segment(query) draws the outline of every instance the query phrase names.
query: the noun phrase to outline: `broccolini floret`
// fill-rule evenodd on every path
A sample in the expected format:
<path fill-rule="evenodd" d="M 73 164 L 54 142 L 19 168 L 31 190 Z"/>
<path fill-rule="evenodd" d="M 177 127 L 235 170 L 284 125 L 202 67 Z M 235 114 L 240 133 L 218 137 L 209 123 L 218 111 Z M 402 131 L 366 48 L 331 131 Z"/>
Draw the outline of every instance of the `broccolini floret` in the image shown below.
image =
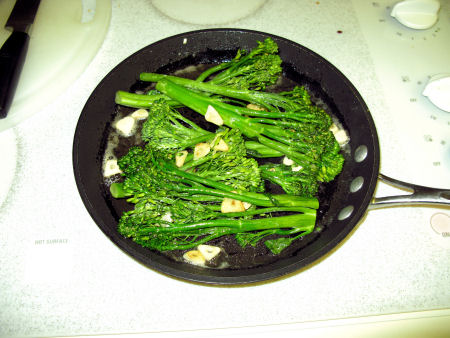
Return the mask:
<path fill-rule="evenodd" d="M 201 74 L 196 80 L 200 82 L 208 79 L 208 83 L 240 89 L 244 89 L 265 90 L 267 86 L 275 84 L 279 77 L 282 71 L 281 64 L 281 59 L 278 53 L 278 45 L 270 38 L 266 38 L 263 42 L 257 41 L 257 46 L 249 52 L 240 49 L 234 58 L 228 62 L 223 62 L 216 66 L 210 68 Z"/>

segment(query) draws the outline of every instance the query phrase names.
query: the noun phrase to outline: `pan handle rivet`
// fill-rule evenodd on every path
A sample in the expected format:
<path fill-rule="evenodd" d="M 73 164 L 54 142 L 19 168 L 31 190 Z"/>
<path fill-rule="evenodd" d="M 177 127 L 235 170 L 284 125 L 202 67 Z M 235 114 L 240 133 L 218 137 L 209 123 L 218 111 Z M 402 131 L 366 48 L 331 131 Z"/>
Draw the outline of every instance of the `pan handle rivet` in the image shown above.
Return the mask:
<path fill-rule="evenodd" d="M 361 145 L 357 147 L 354 154 L 354 158 L 356 162 L 361 162 L 365 160 L 368 154 L 368 149 L 366 145 Z"/>
<path fill-rule="evenodd" d="M 364 178 L 361 176 L 357 176 L 359 177 L 354 178 L 351 183 L 350 186 L 350 192 L 354 193 L 360 190 L 364 183 Z"/>
<path fill-rule="evenodd" d="M 339 219 L 337 220 L 344 220 L 351 216 L 354 210 L 354 207 L 351 205 L 344 207 L 339 213 L 337 218 Z"/>

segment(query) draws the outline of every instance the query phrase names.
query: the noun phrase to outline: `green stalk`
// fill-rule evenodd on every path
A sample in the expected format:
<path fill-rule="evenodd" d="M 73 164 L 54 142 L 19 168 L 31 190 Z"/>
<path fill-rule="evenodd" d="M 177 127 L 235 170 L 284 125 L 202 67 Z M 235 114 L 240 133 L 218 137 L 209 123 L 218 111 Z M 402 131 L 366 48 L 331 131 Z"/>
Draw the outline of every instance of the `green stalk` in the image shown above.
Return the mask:
<path fill-rule="evenodd" d="M 190 89 L 194 89 L 229 97 L 255 103 L 267 109 L 272 109 L 271 105 L 266 103 L 267 102 L 279 101 L 280 99 L 278 95 L 271 93 L 265 92 L 244 90 L 236 89 L 224 86 L 216 85 L 205 82 L 200 82 L 175 76 L 153 73 L 140 73 L 140 81 L 151 82 L 159 82 L 163 80 L 168 80 L 174 83 Z"/>
<path fill-rule="evenodd" d="M 182 106 L 177 102 L 170 99 L 165 95 L 160 94 L 160 95 L 156 94 L 152 95 L 138 94 L 118 90 L 116 93 L 115 98 L 115 103 L 125 106 L 135 108 L 147 108 L 151 107 L 154 102 L 158 100 L 164 99 L 173 107 L 177 107 Z"/>
<path fill-rule="evenodd" d="M 187 224 L 179 223 L 170 223 L 170 226 L 166 227 L 159 227 L 153 226 L 140 229 L 141 234 L 152 232 L 159 233 L 168 233 L 185 232 L 214 227 L 220 227 L 229 228 L 234 233 L 238 233 L 252 231 L 257 231 L 273 229 L 293 228 L 299 231 L 311 232 L 314 229 L 316 216 L 309 214 L 297 214 L 293 215 L 274 217 L 269 219 L 263 218 L 246 220 L 248 219 L 235 219 L 231 220 L 227 219 L 222 219 L 210 220 Z"/>
<path fill-rule="evenodd" d="M 210 195 L 225 198 L 229 198 L 246 202 L 259 206 L 271 207 L 276 205 L 269 199 L 261 199 L 255 198 L 244 193 L 236 193 L 203 187 L 185 187 L 174 185 L 173 188 L 176 191 L 184 193 Z M 280 203 L 281 207 L 283 205 Z"/>
<path fill-rule="evenodd" d="M 308 208 L 300 207 L 268 207 L 266 208 L 262 208 L 249 210 L 242 212 L 238 212 L 222 213 L 219 217 L 221 216 L 226 217 L 240 217 L 251 216 L 269 213 L 284 212 L 300 212 L 305 214 L 314 215 L 316 214 L 316 211 L 312 209 Z"/>
<path fill-rule="evenodd" d="M 206 134 L 195 137 L 184 141 L 186 142 L 182 142 L 179 149 L 182 150 L 195 145 L 199 143 L 207 141 L 211 139 L 211 135 L 209 134 Z M 210 134 L 214 135 L 213 133 Z"/>
<path fill-rule="evenodd" d="M 215 73 L 230 67 L 231 63 L 229 62 L 223 62 L 206 70 L 201 74 L 199 75 L 195 81 L 200 82 L 202 82 L 211 75 Z"/>
<path fill-rule="evenodd" d="M 281 152 L 285 155 L 290 159 L 299 164 L 306 165 L 310 163 L 311 159 L 306 155 L 302 154 L 279 142 L 274 141 L 264 136 L 260 135 L 257 140 L 262 144 L 277 151 Z"/>
<path fill-rule="evenodd" d="M 247 153 L 254 157 L 265 158 L 280 157 L 285 155 L 281 152 L 266 146 L 265 146 L 258 142 L 249 140 L 245 142 L 245 146 L 247 150 Z"/>
<path fill-rule="evenodd" d="M 113 183 L 112 183 L 110 187 L 110 191 L 111 195 L 115 198 L 123 198 L 132 196 L 132 194 L 131 194 L 124 189 L 124 185 L 123 183 L 115 182 Z"/>

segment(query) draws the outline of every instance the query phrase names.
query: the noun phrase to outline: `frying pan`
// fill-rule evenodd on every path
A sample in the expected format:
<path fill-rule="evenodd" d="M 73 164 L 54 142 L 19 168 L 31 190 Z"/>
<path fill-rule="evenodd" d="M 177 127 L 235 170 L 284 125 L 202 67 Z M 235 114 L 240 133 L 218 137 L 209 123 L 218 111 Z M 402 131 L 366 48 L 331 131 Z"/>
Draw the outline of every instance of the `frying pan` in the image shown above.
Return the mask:
<path fill-rule="evenodd" d="M 367 107 L 359 93 L 345 76 L 335 67 L 319 55 L 296 43 L 280 37 L 261 32 L 238 29 L 208 29 L 184 33 L 158 41 L 138 51 L 119 64 L 101 81 L 87 101 L 80 116 L 74 136 L 73 151 L 74 174 L 79 192 L 88 211 L 101 230 L 121 249 L 139 262 L 163 274 L 189 281 L 213 284 L 245 284 L 273 279 L 298 270 L 309 265 L 328 253 L 348 235 L 370 208 L 388 205 L 414 203 L 450 203 L 450 191 L 417 186 L 391 179 L 379 173 L 380 152 L 377 133 L 374 122 Z M 191 65 L 216 63 L 231 59 L 239 48 L 248 50 L 267 37 L 271 37 L 278 45 L 283 64 L 283 75 L 290 80 L 306 85 L 316 99 L 324 103 L 331 114 L 340 121 L 351 139 L 344 150 L 345 162 L 342 173 L 331 183 L 321 190 L 319 196 L 320 206 L 316 230 L 305 238 L 301 245 L 263 264 L 234 269 L 206 269 L 174 260 L 162 253 L 144 248 L 118 233 L 117 226 L 121 213 L 104 182 L 102 175 L 102 160 L 112 122 L 117 112 L 114 99 L 116 90 L 131 90 L 136 86 L 138 74 L 142 72 L 160 72 L 169 73 Z M 409 195 L 379 198 L 372 199 L 378 178 L 414 191 Z"/>

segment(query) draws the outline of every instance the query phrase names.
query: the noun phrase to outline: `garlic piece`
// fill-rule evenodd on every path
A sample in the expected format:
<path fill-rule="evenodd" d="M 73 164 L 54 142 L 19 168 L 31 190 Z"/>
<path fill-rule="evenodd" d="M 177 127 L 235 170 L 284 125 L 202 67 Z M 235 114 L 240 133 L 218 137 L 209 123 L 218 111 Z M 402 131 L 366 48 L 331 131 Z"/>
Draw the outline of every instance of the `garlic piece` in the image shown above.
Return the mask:
<path fill-rule="evenodd" d="M 113 160 L 108 160 L 105 162 L 103 174 L 104 177 L 108 177 L 112 176 L 116 174 L 122 173 L 122 172 L 119 167 L 116 159 L 111 159 Z"/>
<path fill-rule="evenodd" d="M 262 111 L 266 111 L 266 109 L 265 108 L 255 104 L 251 103 L 249 104 L 247 104 L 246 108 L 254 110 Z"/>
<path fill-rule="evenodd" d="M 131 114 L 131 117 L 137 120 L 142 120 L 147 119 L 149 112 L 145 109 L 142 108 L 135 111 Z"/>
<path fill-rule="evenodd" d="M 336 140 L 339 144 L 340 146 L 344 145 L 349 142 L 349 137 L 347 133 L 344 129 L 340 129 L 337 125 L 334 124 L 333 123 L 329 129 L 333 134 Z"/>
<path fill-rule="evenodd" d="M 201 158 L 207 155 L 210 151 L 211 150 L 210 145 L 209 143 L 199 143 L 195 146 L 194 151 L 194 160 L 200 159 Z"/>
<path fill-rule="evenodd" d="M 189 153 L 185 150 L 176 154 L 175 159 L 175 163 L 177 167 L 181 167 L 183 166 L 188 154 Z"/>
<path fill-rule="evenodd" d="M 213 123 L 219 126 L 221 126 L 225 123 L 224 122 L 222 118 L 218 112 L 212 105 L 208 105 L 207 110 L 205 114 L 205 117 L 206 121 Z"/>
<path fill-rule="evenodd" d="M 251 203 L 247 202 L 242 202 L 243 205 L 246 211 L 247 210 L 253 205 Z"/>
<path fill-rule="evenodd" d="M 183 258 L 189 263 L 195 265 L 201 266 L 205 266 L 205 262 L 206 262 L 205 258 L 203 256 L 200 251 L 196 250 L 192 250 L 187 252 L 183 255 Z"/>
<path fill-rule="evenodd" d="M 241 201 L 225 197 L 222 202 L 221 205 L 221 212 L 224 213 L 237 212 L 241 212 L 245 211 L 245 208 L 243 202 Z"/>
<path fill-rule="evenodd" d="M 299 166 L 291 167 L 291 169 L 293 172 L 297 172 L 303 169 L 303 168 L 300 164 Z"/>
<path fill-rule="evenodd" d="M 220 248 L 216 246 L 206 245 L 202 244 L 197 247 L 198 250 L 205 259 L 206 261 L 210 261 L 218 255 L 221 251 L 221 249 Z"/>
<path fill-rule="evenodd" d="M 130 116 L 127 116 L 117 121 L 115 127 L 119 132 L 125 136 L 130 136 L 133 134 L 135 127 L 135 122 L 136 122 L 134 118 Z"/>
<path fill-rule="evenodd" d="M 229 151 L 229 147 L 227 143 L 222 139 L 220 139 L 218 143 L 218 144 L 215 145 L 213 149 L 217 151 L 227 152 Z"/>
<path fill-rule="evenodd" d="M 289 166 L 293 165 L 294 163 L 294 161 L 285 156 L 283 159 L 283 164 Z"/>
<path fill-rule="evenodd" d="M 170 212 L 166 212 L 161 218 L 161 220 L 163 220 L 167 222 L 173 222 L 172 215 Z"/>
<path fill-rule="evenodd" d="M 341 146 L 345 144 L 349 141 L 349 138 L 346 132 L 346 131 L 341 129 L 335 133 L 334 132 L 334 136 L 336 140 L 339 144 Z"/>
<path fill-rule="evenodd" d="M 330 126 L 329 131 L 331 131 L 334 135 L 338 130 L 339 132 L 339 127 L 335 124 L 334 123 Z"/>

